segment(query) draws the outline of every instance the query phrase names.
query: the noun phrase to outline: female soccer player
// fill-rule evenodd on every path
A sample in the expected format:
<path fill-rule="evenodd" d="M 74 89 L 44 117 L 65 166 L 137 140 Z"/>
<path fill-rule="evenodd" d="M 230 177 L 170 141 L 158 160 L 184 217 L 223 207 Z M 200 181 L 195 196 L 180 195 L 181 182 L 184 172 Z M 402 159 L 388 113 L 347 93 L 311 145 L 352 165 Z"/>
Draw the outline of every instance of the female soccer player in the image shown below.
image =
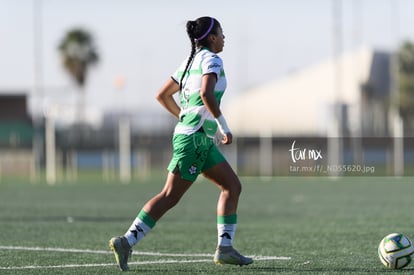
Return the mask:
<path fill-rule="evenodd" d="M 161 217 L 180 200 L 183 195 L 190 187 L 200 173 L 213 182 L 221 190 L 217 207 L 217 219 L 218 243 L 214 258 L 215 264 L 225 264 L 244 265 L 251 264 L 253 260 L 238 253 L 232 246 L 237 224 L 237 209 L 239 196 L 241 192 L 241 184 L 236 174 L 215 145 L 213 138 L 218 128 L 222 136 L 221 143 L 226 144 L 232 143 L 232 134 L 220 109 L 219 105 L 226 87 L 226 81 L 221 58 L 216 54 L 223 50 L 225 36 L 219 22 L 211 17 L 202 17 L 192 21 L 188 21 L 186 25 L 187 33 L 191 42 L 191 54 L 159 91 L 156 98 L 171 114 L 178 118 L 173 137 L 173 156 L 168 168 L 169 173 L 163 190 L 147 202 L 143 207 L 124 236 L 112 238 L 109 243 L 110 247 L 114 253 L 116 261 L 121 270 L 128 270 L 128 258 L 134 245 L 147 235 Z M 179 91 L 181 109 L 172 96 Z"/>

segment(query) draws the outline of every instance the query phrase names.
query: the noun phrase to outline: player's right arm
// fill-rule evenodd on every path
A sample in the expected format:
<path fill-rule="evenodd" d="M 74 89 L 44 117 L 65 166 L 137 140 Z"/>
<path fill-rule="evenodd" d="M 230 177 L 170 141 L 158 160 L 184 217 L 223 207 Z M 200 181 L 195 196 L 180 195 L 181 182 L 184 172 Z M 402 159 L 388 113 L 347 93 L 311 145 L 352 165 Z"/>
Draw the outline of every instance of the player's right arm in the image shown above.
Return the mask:
<path fill-rule="evenodd" d="M 178 118 L 180 113 L 180 108 L 176 102 L 173 97 L 174 94 L 179 91 L 179 86 L 176 81 L 175 81 L 171 78 L 170 77 L 160 89 L 157 94 L 156 98 L 164 108 L 165 108 L 172 114 L 176 117 Z"/>

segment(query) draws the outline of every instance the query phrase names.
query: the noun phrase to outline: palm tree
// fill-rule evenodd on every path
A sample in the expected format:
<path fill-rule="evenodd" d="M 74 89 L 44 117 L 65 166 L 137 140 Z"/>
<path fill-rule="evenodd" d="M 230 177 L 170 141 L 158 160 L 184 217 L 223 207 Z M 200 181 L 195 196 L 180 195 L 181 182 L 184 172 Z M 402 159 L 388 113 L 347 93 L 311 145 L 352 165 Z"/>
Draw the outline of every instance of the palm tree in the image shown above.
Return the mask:
<path fill-rule="evenodd" d="M 401 46 L 398 54 L 399 64 L 400 96 L 400 100 L 399 104 L 401 113 L 404 118 L 406 118 L 414 114 L 414 44 L 409 41 L 405 41 Z"/>
<path fill-rule="evenodd" d="M 78 87 L 81 94 L 81 100 L 79 101 L 78 112 L 78 116 L 79 122 L 83 122 L 84 116 L 85 115 L 84 110 L 85 105 L 84 102 L 85 93 L 84 88 L 88 74 L 89 69 L 91 65 L 95 65 L 99 60 L 99 55 L 98 55 L 93 37 L 87 30 L 80 28 L 75 28 L 68 31 L 58 46 L 64 68 L 75 82 Z"/>
<path fill-rule="evenodd" d="M 414 125 L 414 44 L 409 41 L 404 41 L 400 47 L 398 52 L 399 78 L 399 99 L 397 103 L 399 107 L 400 113 L 404 121 L 405 129 L 409 131 L 413 131 Z"/>

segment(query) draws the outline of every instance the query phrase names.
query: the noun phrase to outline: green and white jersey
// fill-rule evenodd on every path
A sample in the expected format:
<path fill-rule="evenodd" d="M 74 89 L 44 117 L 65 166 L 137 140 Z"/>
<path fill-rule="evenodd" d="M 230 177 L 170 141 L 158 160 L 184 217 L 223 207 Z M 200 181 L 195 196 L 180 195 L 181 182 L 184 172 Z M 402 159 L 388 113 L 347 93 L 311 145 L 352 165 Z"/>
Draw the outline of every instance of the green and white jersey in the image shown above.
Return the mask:
<path fill-rule="evenodd" d="M 217 77 L 217 82 L 214 90 L 214 94 L 218 103 L 220 103 L 226 87 L 226 80 L 222 60 L 218 55 L 205 48 L 203 48 L 197 52 L 183 80 L 182 89 L 180 93 L 181 110 L 178 123 L 175 128 L 174 134 L 191 134 L 203 127 L 204 132 L 210 137 L 214 137 L 217 130 L 217 124 L 214 118 L 204 105 L 200 93 L 203 75 L 211 73 L 215 73 Z M 184 71 L 188 58 L 181 65 L 177 71 L 171 77 L 178 83 L 179 83 Z"/>

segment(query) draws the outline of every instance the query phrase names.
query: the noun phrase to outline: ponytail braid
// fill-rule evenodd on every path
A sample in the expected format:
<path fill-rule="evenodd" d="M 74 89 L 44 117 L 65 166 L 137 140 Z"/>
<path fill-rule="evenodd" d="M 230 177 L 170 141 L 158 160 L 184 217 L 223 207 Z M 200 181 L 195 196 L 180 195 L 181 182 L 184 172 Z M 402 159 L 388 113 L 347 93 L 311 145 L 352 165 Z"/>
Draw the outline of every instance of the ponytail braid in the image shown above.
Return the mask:
<path fill-rule="evenodd" d="M 187 62 L 186 66 L 180 80 L 179 86 L 180 84 L 180 92 L 182 89 L 182 83 L 185 76 L 194 58 L 196 51 L 196 38 L 194 37 L 194 33 L 197 25 L 196 21 L 188 21 L 187 24 L 187 33 L 190 39 L 191 43 L 191 50 L 190 55 Z"/>

